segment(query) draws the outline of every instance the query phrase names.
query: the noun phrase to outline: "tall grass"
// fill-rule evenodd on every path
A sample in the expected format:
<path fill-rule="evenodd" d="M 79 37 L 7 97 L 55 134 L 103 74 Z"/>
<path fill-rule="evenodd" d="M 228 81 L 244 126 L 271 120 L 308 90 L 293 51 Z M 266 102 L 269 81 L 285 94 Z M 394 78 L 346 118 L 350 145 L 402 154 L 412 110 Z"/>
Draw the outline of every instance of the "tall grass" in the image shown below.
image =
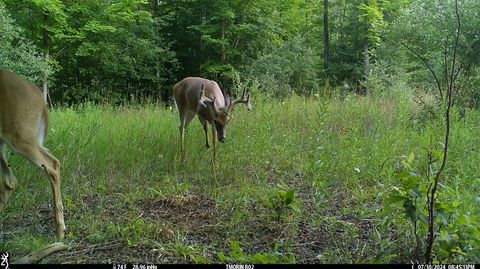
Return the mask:
<path fill-rule="evenodd" d="M 212 151 L 204 148 L 203 130 L 197 119 L 192 122 L 186 133 L 186 154 L 184 162 L 180 153 L 178 129 L 179 120 L 177 111 L 156 104 L 115 107 L 106 105 L 96 106 L 87 104 L 74 108 L 55 109 L 51 113 L 51 130 L 47 142 L 49 149 L 62 162 L 62 190 L 68 232 L 66 242 L 72 247 L 67 254 L 53 256 L 45 262 L 204 262 L 219 261 L 219 253 L 229 253 L 232 240 L 239 242 L 245 253 L 277 253 L 278 261 L 267 255 L 269 262 L 368 262 L 377 258 L 381 249 L 401 253 L 385 262 L 406 262 L 412 245 L 407 223 L 398 222 L 389 227 L 381 226 L 385 217 L 383 200 L 378 195 L 395 182 L 395 159 L 410 152 L 423 153 L 418 141 L 428 127 L 439 125 L 421 121 L 421 113 L 407 96 L 387 95 L 380 97 L 350 97 L 343 100 L 293 97 L 282 102 L 256 99 L 252 113 L 241 107 L 237 107 L 227 132 L 227 142 L 217 147 L 217 165 L 213 164 Z M 16 155 L 11 155 L 10 163 L 20 185 L 0 218 L 2 234 L 0 249 L 9 251 L 18 257 L 54 240 L 52 203 L 53 199 L 48 181 L 41 172 Z M 480 162 L 478 138 L 480 134 L 480 112 L 473 110 L 461 118 L 456 115 L 453 126 L 451 158 L 447 168 L 448 179 L 444 182 L 462 202 L 462 206 L 478 216 L 480 178 L 477 167 Z M 295 189 L 300 204 L 295 212 L 286 212 L 288 216 L 279 222 L 272 218 L 270 210 L 262 202 L 283 189 Z M 464 255 L 467 260 L 478 263 L 478 245 Z M 108 244 L 116 246 L 120 251 L 109 249 Z"/>

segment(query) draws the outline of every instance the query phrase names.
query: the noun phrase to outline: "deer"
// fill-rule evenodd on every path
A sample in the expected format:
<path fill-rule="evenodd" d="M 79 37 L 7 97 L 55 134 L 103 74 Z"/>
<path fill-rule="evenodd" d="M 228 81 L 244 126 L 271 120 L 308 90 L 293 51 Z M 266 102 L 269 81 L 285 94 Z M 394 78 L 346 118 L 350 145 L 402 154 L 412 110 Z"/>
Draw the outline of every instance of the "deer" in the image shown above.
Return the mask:
<path fill-rule="evenodd" d="M 60 241 L 64 240 L 66 226 L 64 222 L 63 208 L 60 185 L 61 184 L 60 173 L 60 162 L 43 145 L 47 135 L 49 124 L 49 120 L 47 108 L 41 90 L 30 82 L 10 71 L 0 69 L 0 213 L 2 212 L 17 186 L 17 180 L 10 168 L 5 155 L 5 146 L 7 145 L 16 153 L 20 155 L 45 172 L 49 179 L 52 187 L 54 200 L 54 214 L 56 234 L 56 238 Z M 53 252 L 66 249 L 65 245 L 58 243 L 49 246 L 43 250 L 31 256 L 24 257 L 21 262 L 30 262 L 48 255 Z"/>
<path fill-rule="evenodd" d="M 197 114 L 203 128 L 205 135 L 205 148 L 210 148 L 208 137 L 208 124 L 212 125 L 212 143 L 215 150 L 216 138 L 222 143 L 226 141 L 226 128 L 231 118 L 234 106 L 238 104 L 245 104 L 248 110 L 252 111 L 252 105 L 250 101 L 250 93 L 245 98 L 245 89 L 243 92 L 241 98 L 232 101 L 230 97 L 223 94 L 219 86 L 215 81 L 197 77 L 187 77 L 173 86 L 173 94 L 180 118 L 180 125 L 179 129 L 181 146 L 182 150 L 184 149 L 184 136 L 185 130 Z"/>

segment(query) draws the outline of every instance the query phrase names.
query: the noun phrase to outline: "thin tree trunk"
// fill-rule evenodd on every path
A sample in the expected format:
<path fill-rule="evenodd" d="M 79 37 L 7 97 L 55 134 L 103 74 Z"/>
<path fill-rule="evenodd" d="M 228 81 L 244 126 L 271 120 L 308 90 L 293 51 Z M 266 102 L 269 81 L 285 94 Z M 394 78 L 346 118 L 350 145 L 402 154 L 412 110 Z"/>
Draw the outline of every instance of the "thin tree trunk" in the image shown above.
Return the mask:
<path fill-rule="evenodd" d="M 367 82 L 369 77 L 370 67 L 369 49 L 370 41 L 368 36 L 369 30 L 372 26 L 369 24 L 368 19 L 365 21 L 366 33 L 367 33 L 364 39 L 364 74 L 363 78 L 364 82 Z M 369 94 L 369 90 L 367 84 L 368 83 L 364 83 L 365 87 L 364 92 L 365 96 Z M 364 4 L 368 6 L 368 0 L 365 0 Z"/>
<path fill-rule="evenodd" d="M 457 0 L 455 0 L 456 28 L 456 32 L 455 41 L 452 53 L 452 60 L 450 74 L 450 78 L 448 72 L 445 73 L 446 77 L 445 77 L 447 89 L 446 93 L 447 95 L 447 105 L 445 117 L 446 123 L 445 122 L 446 127 L 444 145 L 443 157 L 441 166 L 434 178 L 433 186 L 430 186 L 428 196 L 428 231 L 425 255 L 425 260 L 428 264 L 432 262 L 431 254 L 435 238 L 435 224 L 436 212 L 435 208 L 436 194 L 439 182 L 447 162 L 449 142 L 451 125 L 451 110 L 453 102 L 453 96 L 454 92 L 456 75 L 455 74 L 455 68 L 457 52 L 461 28 L 461 23 Z M 444 65 L 447 65 L 446 61 Z"/>
<path fill-rule="evenodd" d="M 204 57 L 204 52 L 205 48 L 204 47 L 205 45 L 203 41 L 203 32 L 201 32 L 200 37 L 200 63 L 203 63 L 205 56 Z M 205 8 L 203 6 L 201 9 L 201 25 L 204 26 L 207 20 L 207 12 Z M 199 64 L 199 74 L 202 74 L 203 70 L 202 69 L 202 64 Z"/>
<path fill-rule="evenodd" d="M 225 38 L 226 24 L 224 20 L 222 23 L 222 31 L 221 35 L 222 43 L 221 62 L 224 63 L 226 63 L 226 53 Z"/>
<path fill-rule="evenodd" d="M 328 0 L 324 0 L 323 4 L 324 6 L 323 14 L 324 18 L 323 24 L 323 29 L 324 49 L 324 68 L 325 72 L 327 72 L 329 64 L 329 51 L 330 47 L 329 32 L 328 13 Z"/>
<path fill-rule="evenodd" d="M 44 28 L 42 31 L 42 39 L 43 37 L 42 43 L 43 41 L 44 59 L 47 64 L 48 64 L 50 56 L 49 53 L 49 40 L 48 33 L 47 29 Z M 43 86 L 42 86 L 44 98 L 45 103 L 47 103 L 48 91 L 48 74 L 46 69 L 45 68 L 43 75 Z M 48 14 L 44 14 L 44 22 L 46 26 L 47 24 L 48 18 Z"/>
<path fill-rule="evenodd" d="M 160 62 L 160 58 L 158 55 L 156 58 L 155 70 L 156 80 L 155 94 L 154 92 L 153 96 L 155 96 L 159 99 L 163 98 L 161 90 L 162 90 L 161 84 L 160 69 L 161 64 Z M 159 10 L 159 1 L 157 0 L 152 0 L 152 12 L 155 20 L 156 20 L 160 17 Z M 159 48 L 161 46 L 160 41 L 160 27 L 157 22 L 155 26 L 156 36 L 156 44 Z"/>
<path fill-rule="evenodd" d="M 364 81 L 367 82 L 369 77 L 370 67 L 369 62 L 370 64 L 369 53 L 369 43 L 368 39 L 365 40 L 364 49 Z M 365 86 L 365 95 L 367 95 L 369 94 L 369 90 L 367 86 Z"/>

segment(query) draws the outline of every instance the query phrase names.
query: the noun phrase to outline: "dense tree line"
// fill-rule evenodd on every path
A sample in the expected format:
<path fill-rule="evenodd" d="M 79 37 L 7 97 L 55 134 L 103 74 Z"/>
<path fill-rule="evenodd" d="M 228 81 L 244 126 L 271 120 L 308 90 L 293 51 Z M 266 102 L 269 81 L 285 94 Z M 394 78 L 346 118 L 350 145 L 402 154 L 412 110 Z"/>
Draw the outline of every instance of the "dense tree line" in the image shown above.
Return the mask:
<path fill-rule="evenodd" d="M 436 82 L 429 77 L 429 68 L 442 70 L 443 54 L 451 47 L 453 26 L 452 1 L 428 0 L 233 0 L 87 0 L 83 1 L 63 0 L 0 0 L 0 46 L 0 67 L 12 69 L 32 79 L 47 92 L 54 103 L 74 104 L 87 100 L 117 102 L 144 98 L 169 100 L 173 83 L 186 76 L 202 76 L 217 80 L 227 91 L 235 91 L 235 83 L 242 82 L 257 86 L 260 91 L 279 97 L 294 93 L 307 95 L 325 89 L 324 85 L 342 85 L 345 90 L 363 93 L 376 90 L 376 85 L 388 86 L 387 76 L 378 77 L 379 72 L 396 79 L 402 76 L 409 84 L 426 88 Z M 468 96 L 475 95 L 474 82 L 479 80 L 478 70 L 479 40 L 478 16 L 479 4 L 473 0 L 462 0 L 461 5 L 463 24 L 461 47 L 462 70 L 458 74 L 464 77 Z"/>

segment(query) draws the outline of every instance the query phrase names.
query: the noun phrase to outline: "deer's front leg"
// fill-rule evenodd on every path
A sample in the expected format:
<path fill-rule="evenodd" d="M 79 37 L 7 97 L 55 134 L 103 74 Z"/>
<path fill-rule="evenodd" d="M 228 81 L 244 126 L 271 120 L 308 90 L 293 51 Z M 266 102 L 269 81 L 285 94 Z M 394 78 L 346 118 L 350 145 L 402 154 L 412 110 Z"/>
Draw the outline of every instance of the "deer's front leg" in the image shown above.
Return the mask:
<path fill-rule="evenodd" d="M 205 139 L 206 143 L 205 146 L 207 149 L 210 148 L 209 142 L 208 139 L 208 122 L 204 119 L 200 119 L 200 120 L 202 124 L 205 135 Z"/>
<path fill-rule="evenodd" d="M 0 173 L 0 212 L 2 212 L 11 196 L 15 190 L 17 182 L 15 177 L 12 173 L 8 175 Z"/>
<path fill-rule="evenodd" d="M 4 152 L 4 148 L 5 144 L 4 142 L 0 140 L 0 212 L 3 210 L 14 191 L 17 185 L 17 181 L 15 177 L 9 168 L 6 159 Z"/>

